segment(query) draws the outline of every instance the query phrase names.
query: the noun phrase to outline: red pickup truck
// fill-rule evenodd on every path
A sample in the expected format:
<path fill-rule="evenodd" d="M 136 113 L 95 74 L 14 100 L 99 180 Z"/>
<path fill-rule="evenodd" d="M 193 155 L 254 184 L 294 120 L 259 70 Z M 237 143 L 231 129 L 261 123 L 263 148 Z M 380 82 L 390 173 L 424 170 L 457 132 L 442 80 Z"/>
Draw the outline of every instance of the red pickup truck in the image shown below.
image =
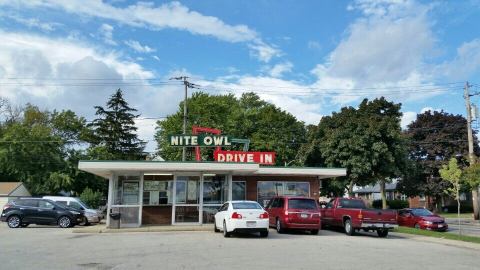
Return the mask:
<path fill-rule="evenodd" d="M 343 227 L 347 235 L 353 235 L 362 228 L 365 231 L 376 231 L 379 237 L 386 237 L 391 229 L 398 227 L 397 220 L 397 212 L 393 210 L 387 210 L 367 209 L 364 200 L 357 198 L 333 198 L 321 211 L 321 217 L 322 225 Z"/>

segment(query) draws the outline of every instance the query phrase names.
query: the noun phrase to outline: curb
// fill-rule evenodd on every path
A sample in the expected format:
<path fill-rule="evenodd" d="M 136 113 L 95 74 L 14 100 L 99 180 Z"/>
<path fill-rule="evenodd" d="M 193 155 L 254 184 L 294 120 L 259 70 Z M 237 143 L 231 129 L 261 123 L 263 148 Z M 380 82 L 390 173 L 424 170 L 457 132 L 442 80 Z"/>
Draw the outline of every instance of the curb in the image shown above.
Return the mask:
<path fill-rule="evenodd" d="M 111 229 L 106 227 L 102 226 L 102 228 L 85 228 L 73 229 L 71 233 L 120 233 L 143 232 L 181 232 L 202 231 L 213 231 L 212 226 L 154 226 L 134 228 Z"/>
<path fill-rule="evenodd" d="M 471 249 L 480 251 L 480 244 L 473 243 L 469 242 L 463 242 L 465 241 L 447 239 L 431 237 L 404 233 L 396 232 L 391 233 L 394 235 L 398 235 L 402 237 L 417 241 L 424 242 L 440 244 L 443 244 L 449 246 L 453 246 L 463 248 Z"/>

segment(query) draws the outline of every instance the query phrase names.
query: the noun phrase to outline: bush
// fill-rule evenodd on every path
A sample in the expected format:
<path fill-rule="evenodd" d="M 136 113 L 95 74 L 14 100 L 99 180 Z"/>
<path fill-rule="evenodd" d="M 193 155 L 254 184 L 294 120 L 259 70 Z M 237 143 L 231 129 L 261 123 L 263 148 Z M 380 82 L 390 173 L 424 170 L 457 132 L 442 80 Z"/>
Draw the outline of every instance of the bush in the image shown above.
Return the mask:
<path fill-rule="evenodd" d="M 99 191 L 94 191 L 88 187 L 84 189 L 80 196 L 80 199 L 84 202 L 90 207 L 94 209 L 97 209 L 100 205 L 100 203 L 103 197 L 102 193 Z"/>
<path fill-rule="evenodd" d="M 389 209 L 399 209 L 408 208 L 409 206 L 409 205 L 408 201 L 400 200 L 387 200 L 387 205 Z M 374 200 L 372 203 L 372 207 L 377 209 L 381 209 L 382 207 L 382 200 Z"/>

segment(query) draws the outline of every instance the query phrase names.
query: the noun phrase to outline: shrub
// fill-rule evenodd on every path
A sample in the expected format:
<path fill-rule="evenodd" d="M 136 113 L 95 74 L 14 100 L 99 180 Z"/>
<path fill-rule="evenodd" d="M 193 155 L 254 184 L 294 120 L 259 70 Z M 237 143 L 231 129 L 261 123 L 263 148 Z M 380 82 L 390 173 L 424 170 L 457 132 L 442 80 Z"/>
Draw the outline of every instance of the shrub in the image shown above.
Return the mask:
<path fill-rule="evenodd" d="M 80 196 L 80 199 L 84 202 L 90 207 L 94 209 L 97 209 L 100 205 L 100 203 L 103 197 L 102 193 L 99 191 L 94 191 L 88 187 L 84 189 Z"/>
<path fill-rule="evenodd" d="M 409 206 L 409 205 L 408 201 L 400 200 L 387 200 L 387 205 L 389 209 L 399 209 L 408 208 Z M 381 209 L 382 207 L 382 200 L 374 200 L 372 203 L 372 207 L 377 209 Z"/>

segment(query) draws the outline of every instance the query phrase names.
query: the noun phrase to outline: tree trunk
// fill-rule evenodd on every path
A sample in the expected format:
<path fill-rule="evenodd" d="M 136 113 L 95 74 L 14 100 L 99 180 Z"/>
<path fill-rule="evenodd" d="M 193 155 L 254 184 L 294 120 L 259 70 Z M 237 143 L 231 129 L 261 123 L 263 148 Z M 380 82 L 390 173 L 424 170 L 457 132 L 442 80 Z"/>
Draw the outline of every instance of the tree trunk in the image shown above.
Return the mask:
<path fill-rule="evenodd" d="M 460 216 L 460 203 L 459 192 L 457 192 L 457 217 L 459 229 L 459 235 L 463 234 L 462 233 L 461 227 Z"/>
<path fill-rule="evenodd" d="M 472 199 L 474 215 L 474 220 L 479 220 L 480 218 L 479 208 L 480 208 L 479 202 L 478 191 L 479 187 L 477 186 L 472 189 Z"/>
<path fill-rule="evenodd" d="M 349 197 L 354 197 L 353 191 L 354 181 L 355 180 L 351 180 L 349 184 L 348 191 L 348 193 Z"/>
<path fill-rule="evenodd" d="M 379 182 L 381 198 L 382 200 L 382 209 L 387 209 L 387 203 L 385 191 L 385 180 L 380 180 Z"/>

